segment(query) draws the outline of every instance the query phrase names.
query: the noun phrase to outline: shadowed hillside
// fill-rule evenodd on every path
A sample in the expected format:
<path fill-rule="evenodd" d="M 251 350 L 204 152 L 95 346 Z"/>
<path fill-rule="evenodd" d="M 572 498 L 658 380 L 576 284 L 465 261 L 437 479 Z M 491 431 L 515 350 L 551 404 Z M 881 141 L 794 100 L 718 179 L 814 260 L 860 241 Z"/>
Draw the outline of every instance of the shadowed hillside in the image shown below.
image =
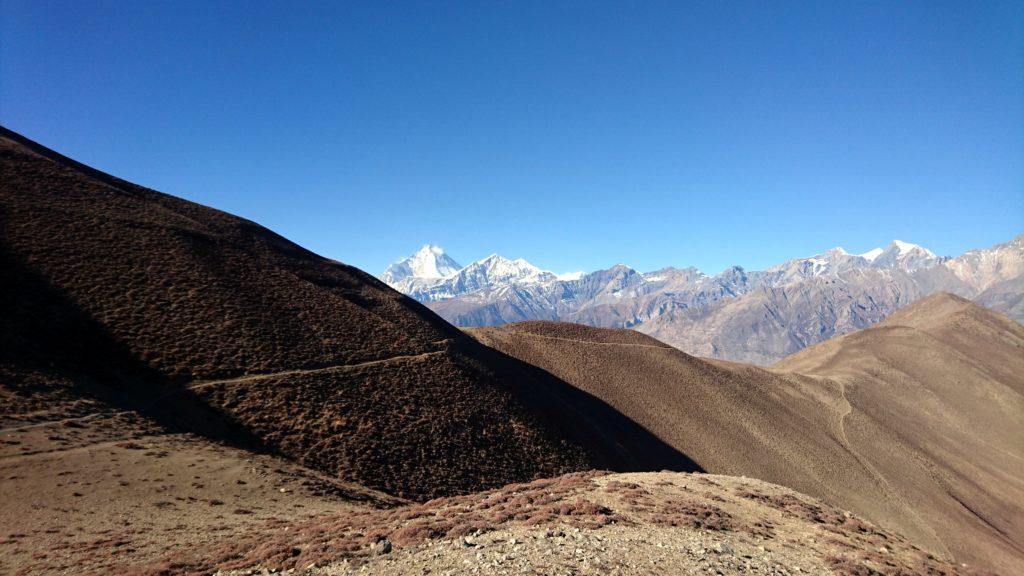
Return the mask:
<path fill-rule="evenodd" d="M 847 508 L 906 535 L 919 544 L 948 554 L 960 561 L 1018 574 L 1024 567 L 1024 409 L 1024 327 L 958 297 L 940 293 L 911 305 L 880 325 L 806 349 L 768 369 L 696 358 L 634 333 L 545 322 L 532 322 L 471 331 L 480 341 L 540 367 L 608 402 L 713 473 L 751 476 L 782 484 Z"/>
<path fill-rule="evenodd" d="M 66 418 L 101 405 L 142 412 L 169 426 L 276 453 L 330 475 L 407 498 L 424 499 L 589 468 L 637 469 L 693 469 L 693 463 L 602 403 L 542 371 L 483 347 L 420 305 L 359 270 L 318 256 L 250 221 L 134 185 L 93 170 L 5 130 L 0 135 L 0 262 L 3 266 L 2 399 L 1 421 L 11 424 Z"/>

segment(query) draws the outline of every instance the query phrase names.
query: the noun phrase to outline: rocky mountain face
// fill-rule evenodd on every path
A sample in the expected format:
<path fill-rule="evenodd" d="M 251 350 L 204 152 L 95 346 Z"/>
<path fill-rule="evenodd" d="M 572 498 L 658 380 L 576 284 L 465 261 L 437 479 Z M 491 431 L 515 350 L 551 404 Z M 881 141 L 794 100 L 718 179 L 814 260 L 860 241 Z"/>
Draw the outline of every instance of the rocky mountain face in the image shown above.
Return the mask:
<path fill-rule="evenodd" d="M 415 292 L 418 286 L 453 275 L 463 267 L 450 257 L 440 247 L 425 244 L 420 250 L 410 257 L 389 266 L 381 276 L 382 280 L 403 292 L 408 293 Z"/>
<path fill-rule="evenodd" d="M 908 303 L 939 291 L 953 292 L 1024 322 L 1024 234 L 1009 242 L 981 250 L 973 250 L 955 258 L 938 256 L 925 248 L 897 240 L 863 254 L 850 254 L 839 247 L 808 258 L 795 259 L 757 272 L 736 266 L 710 277 L 694 268 L 669 268 L 643 273 L 623 264 L 571 278 L 544 271 L 521 259 L 510 260 L 494 255 L 447 274 L 415 274 L 393 281 L 393 270 L 411 269 L 423 252 L 391 266 L 382 278 L 390 285 L 424 303 L 452 323 L 465 327 L 488 326 L 528 320 L 560 320 L 602 327 L 631 328 L 650 335 L 690 353 L 713 358 L 768 364 L 810 345 L 872 325 Z M 454 263 L 439 248 L 431 253 Z"/>

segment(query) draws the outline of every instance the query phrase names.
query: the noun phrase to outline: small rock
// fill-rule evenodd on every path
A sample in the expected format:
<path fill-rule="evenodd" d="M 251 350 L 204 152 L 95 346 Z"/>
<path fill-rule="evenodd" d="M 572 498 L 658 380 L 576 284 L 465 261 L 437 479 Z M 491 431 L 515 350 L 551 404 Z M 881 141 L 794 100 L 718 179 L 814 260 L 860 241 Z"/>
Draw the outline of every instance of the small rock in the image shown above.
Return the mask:
<path fill-rule="evenodd" d="M 392 545 L 390 541 L 386 539 L 382 539 L 375 544 L 373 548 L 374 555 L 384 555 L 390 553 L 392 549 Z"/>

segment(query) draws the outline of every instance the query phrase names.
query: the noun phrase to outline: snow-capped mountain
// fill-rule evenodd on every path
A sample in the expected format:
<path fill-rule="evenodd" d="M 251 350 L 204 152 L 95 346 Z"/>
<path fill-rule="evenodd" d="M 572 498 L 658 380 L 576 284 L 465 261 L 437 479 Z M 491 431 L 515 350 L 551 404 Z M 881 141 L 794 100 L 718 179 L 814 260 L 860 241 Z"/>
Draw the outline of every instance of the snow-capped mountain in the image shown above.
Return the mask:
<path fill-rule="evenodd" d="M 540 269 L 521 258 L 513 260 L 494 254 L 463 267 L 458 265 L 440 247 L 425 245 L 421 250 L 412 256 L 388 267 L 380 278 L 393 287 L 421 301 L 428 302 L 443 300 L 479 291 L 557 281 L 559 275 Z"/>
<path fill-rule="evenodd" d="M 881 248 L 877 247 L 864 253 L 857 255 L 872 263 L 879 256 L 885 251 Z"/>
<path fill-rule="evenodd" d="M 938 257 L 929 250 L 918 245 L 905 242 L 895 239 L 889 246 L 877 253 L 870 263 L 874 268 L 883 269 L 898 269 L 908 272 L 933 266 L 947 260 Z M 875 249 L 872 253 L 880 249 Z"/>
<path fill-rule="evenodd" d="M 823 276 L 835 276 L 851 269 L 868 267 L 872 265 L 872 261 L 862 256 L 849 254 L 842 247 L 838 247 L 808 258 L 795 259 L 769 268 L 764 271 L 767 281 L 774 285 L 782 285 L 799 279 Z"/>
<path fill-rule="evenodd" d="M 896 270 L 909 273 L 917 270 L 934 266 L 948 259 L 941 258 L 923 247 L 898 240 L 895 240 L 885 248 L 876 248 L 862 254 L 850 254 L 840 246 L 811 257 L 791 260 L 765 270 L 774 286 L 784 285 L 796 279 L 826 276 L 837 276 L 854 269 L 863 269 Z"/>
<path fill-rule="evenodd" d="M 495 254 L 440 277 L 406 277 L 388 284 L 423 302 L 457 326 L 480 326 L 539 319 L 568 321 L 603 327 L 628 327 L 649 334 L 690 353 L 704 356 L 768 364 L 803 347 L 840 334 L 869 326 L 916 299 L 941 290 L 968 297 L 1024 321 L 1024 234 L 1011 241 L 985 250 L 972 250 L 957 258 L 941 257 L 920 246 L 897 240 L 887 246 L 856 255 L 838 247 L 810 257 L 793 259 L 761 271 L 748 271 L 737 265 L 711 277 L 694 268 L 669 268 L 643 273 L 623 264 L 595 272 L 560 276 L 538 268 L 521 259 L 511 260 Z"/>
<path fill-rule="evenodd" d="M 442 248 L 428 244 L 425 244 L 421 249 L 411 256 L 389 266 L 380 277 L 383 281 L 393 286 L 403 280 L 411 279 L 434 280 L 452 276 L 463 267 L 446 254 Z"/>

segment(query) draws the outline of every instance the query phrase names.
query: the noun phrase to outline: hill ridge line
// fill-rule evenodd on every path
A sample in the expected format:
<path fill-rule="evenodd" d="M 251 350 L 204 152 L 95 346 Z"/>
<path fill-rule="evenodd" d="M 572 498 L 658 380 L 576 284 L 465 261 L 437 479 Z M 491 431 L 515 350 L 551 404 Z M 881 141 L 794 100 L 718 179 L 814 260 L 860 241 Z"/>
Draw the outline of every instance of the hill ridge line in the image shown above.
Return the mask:
<path fill-rule="evenodd" d="M 538 334 L 532 332 L 516 330 L 510 330 L 509 332 L 531 337 L 570 342 L 601 345 L 607 345 L 651 348 L 665 350 L 679 350 L 667 345 L 659 346 L 655 345 L 624 342 L 604 342 L 567 338 Z"/>

